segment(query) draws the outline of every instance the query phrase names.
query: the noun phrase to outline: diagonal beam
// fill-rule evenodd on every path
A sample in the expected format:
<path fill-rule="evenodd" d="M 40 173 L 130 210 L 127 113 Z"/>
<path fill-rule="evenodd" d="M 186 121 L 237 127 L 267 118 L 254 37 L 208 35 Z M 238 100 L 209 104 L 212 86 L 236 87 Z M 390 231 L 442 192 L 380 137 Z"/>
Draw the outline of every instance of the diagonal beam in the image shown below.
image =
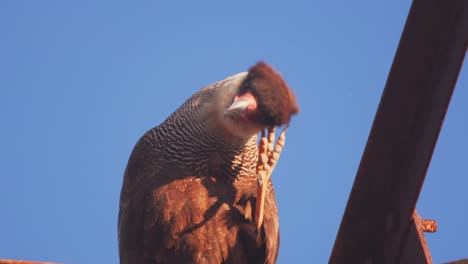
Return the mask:
<path fill-rule="evenodd" d="M 330 259 L 330 263 L 401 263 L 403 256 L 408 257 L 406 250 L 422 246 L 417 244 L 407 244 L 408 236 L 412 226 L 412 217 L 415 207 L 457 79 L 466 52 L 468 41 L 468 0 L 414 0 L 412 4 L 378 109 L 344 214 Z M 428 263 L 425 259 L 412 263 Z"/>

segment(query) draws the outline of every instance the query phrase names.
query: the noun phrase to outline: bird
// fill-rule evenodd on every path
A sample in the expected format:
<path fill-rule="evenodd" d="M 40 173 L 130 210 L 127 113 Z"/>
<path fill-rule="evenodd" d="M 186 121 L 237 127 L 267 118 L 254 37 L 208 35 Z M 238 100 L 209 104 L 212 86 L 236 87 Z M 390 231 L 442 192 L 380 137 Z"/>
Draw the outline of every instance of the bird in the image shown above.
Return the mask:
<path fill-rule="evenodd" d="M 291 117 L 300 111 L 295 95 L 281 75 L 267 63 L 260 61 L 249 68 L 247 72 L 242 72 L 201 88 L 188 99 L 162 123 L 146 132 L 136 143 L 130 155 L 124 174 L 119 205 L 118 228 L 119 255 L 121 264 L 192 263 L 276 263 L 279 249 L 279 233 L 278 210 L 272 182 L 269 178 L 283 146 L 285 129 L 279 138 L 275 148 L 273 144 L 275 127 L 289 126 Z"/>

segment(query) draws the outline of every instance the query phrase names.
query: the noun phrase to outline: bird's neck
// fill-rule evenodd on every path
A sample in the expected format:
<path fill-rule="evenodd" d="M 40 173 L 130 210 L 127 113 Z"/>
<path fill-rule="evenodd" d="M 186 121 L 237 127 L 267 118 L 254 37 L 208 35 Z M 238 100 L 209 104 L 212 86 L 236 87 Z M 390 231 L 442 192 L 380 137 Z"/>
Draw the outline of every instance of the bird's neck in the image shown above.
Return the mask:
<path fill-rule="evenodd" d="M 249 138 L 236 137 L 221 129 L 211 126 L 208 119 L 194 118 L 200 122 L 190 122 L 179 117 L 185 117 L 185 114 L 178 117 L 176 115 L 165 121 L 158 129 L 159 138 L 165 141 L 160 144 L 164 144 L 166 160 L 173 160 L 181 163 L 176 165 L 185 171 L 189 171 L 195 175 L 200 175 L 215 174 L 223 177 L 227 176 L 231 178 L 243 178 L 249 176 L 254 173 L 257 159 L 258 151 L 256 143 L 257 135 L 254 135 Z"/>

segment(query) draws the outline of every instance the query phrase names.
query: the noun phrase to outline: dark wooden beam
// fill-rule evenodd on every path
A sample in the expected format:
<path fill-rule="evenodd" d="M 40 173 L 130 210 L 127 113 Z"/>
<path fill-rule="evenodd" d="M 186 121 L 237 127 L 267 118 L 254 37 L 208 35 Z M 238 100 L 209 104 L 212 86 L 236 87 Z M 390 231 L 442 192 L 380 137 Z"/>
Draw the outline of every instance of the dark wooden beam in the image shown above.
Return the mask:
<path fill-rule="evenodd" d="M 468 41 L 468 0 L 414 0 L 411 7 L 367 143 L 344 214 L 330 259 L 330 263 L 427 263 L 423 253 L 415 262 L 402 262 L 405 258 L 415 260 L 409 254 L 421 246 L 419 240 L 408 237 L 413 225 L 412 217 L 436 143 L 466 52 Z"/>

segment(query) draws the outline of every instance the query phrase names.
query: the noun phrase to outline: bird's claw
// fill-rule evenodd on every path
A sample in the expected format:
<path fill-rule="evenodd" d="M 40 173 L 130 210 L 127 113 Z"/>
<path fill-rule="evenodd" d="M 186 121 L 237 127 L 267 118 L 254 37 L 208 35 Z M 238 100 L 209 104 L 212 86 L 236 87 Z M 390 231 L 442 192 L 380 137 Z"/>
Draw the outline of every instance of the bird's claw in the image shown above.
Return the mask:
<path fill-rule="evenodd" d="M 257 178 L 258 182 L 257 193 L 255 219 L 256 224 L 258 232 L 257 237 L 257 242 L 259 242 L 261 233 L 260 229 L 263 223 L 264 207 L 265 199 L 268 186 L 268 181 L 270 178 L 274 168 L 278 161 L 282 150 L 284 146 L 285 142 L 285 134 L 288 127 L 285 127 L 278 138 L 275 145 L 275 127 L 268 129 L 268 135 L 265 135 L 265 131 L 262 131 L 262 135 L 259 144 L 259 154 L 257 168 Z"/>

